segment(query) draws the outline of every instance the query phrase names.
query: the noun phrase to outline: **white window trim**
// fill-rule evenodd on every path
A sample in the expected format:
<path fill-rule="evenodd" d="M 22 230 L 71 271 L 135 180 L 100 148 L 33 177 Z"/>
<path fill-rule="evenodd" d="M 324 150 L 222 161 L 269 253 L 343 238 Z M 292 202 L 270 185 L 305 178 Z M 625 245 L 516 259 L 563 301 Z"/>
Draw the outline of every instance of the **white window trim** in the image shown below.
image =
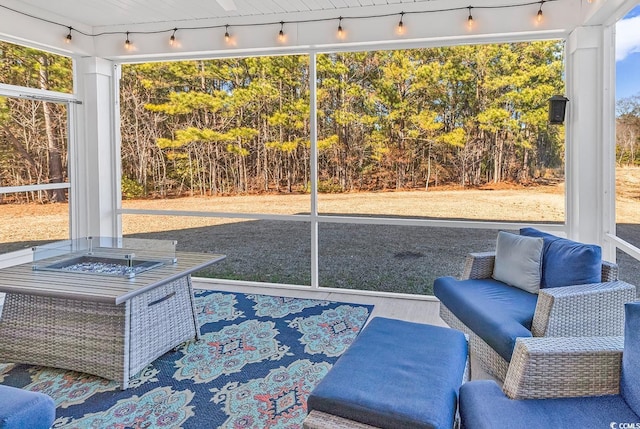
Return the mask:
<path fill-rule="evenodd" d="M 56 184 L 39 184 L 5 187 L 0 187 L 0 195 L 14 193 L 51 190 L 58 189 L 69 189 L 69 238 L 73 237 L 73 227 L 77 218 L 73 211 L 74 171 L 77 166 L 77 159 L 75 155 L 75 149 L 77 138 L 75 127 L 77 113 L 76 106 L 82 103 L 74 95 L 52 91 L 0 83 L 0 96 L 11 98 L 27 99 L 67 104 L 67 148 L 69 160 L 68 165 L 68 182 Z M 0 254 L 0 268 L 28 262 L 32 260 L 32 253 L 30 249 Z M 75 87 L 76 78 L 75 67 L 73 67 L 73 79 Z"/>

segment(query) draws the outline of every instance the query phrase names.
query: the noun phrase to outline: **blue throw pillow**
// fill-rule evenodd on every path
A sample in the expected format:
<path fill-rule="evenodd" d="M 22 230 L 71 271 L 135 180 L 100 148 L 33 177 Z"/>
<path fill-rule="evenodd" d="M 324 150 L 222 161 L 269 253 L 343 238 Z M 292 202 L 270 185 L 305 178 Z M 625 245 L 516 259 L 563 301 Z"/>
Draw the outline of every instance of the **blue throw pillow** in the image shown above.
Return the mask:
<path fill-rule="evenodd" d="M 577 242 L 540 231 L 534 228 L 522 228 L 519 234 L 532 237 L 542 237 L 544 241 L 542 275 L 541 288 L 548 288 L 601 282 L 602 257 L 601 247 L 597 245 L 587 244 Z"/>

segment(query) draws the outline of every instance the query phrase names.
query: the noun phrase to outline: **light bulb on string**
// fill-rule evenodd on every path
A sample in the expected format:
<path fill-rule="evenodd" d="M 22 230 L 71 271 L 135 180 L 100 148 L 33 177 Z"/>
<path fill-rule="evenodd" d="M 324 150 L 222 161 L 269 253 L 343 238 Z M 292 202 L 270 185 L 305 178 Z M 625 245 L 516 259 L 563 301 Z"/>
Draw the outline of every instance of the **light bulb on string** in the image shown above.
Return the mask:
<path fill-rule="evenodd" d="M 280 23 L 281 27 L 278 35 L 278 39 L 281 43 L 285 41 L 285 34 L 283 30 L 284 23 L 282 20 Z"/>
<path fill-rule="evenodd" d="M 341 17 L 339 17 L 339 23 L 337 33 L 338 38 L 343 39 L 344 37 L 344 32 L 342 27 L 341 24 L 343 18 Z"/>
<path fill-rule="evenodd" d="M 468 6 L 468 10 L 469 12 L 467 20 L 467 26 L 470 31 L 472 29 L 474 24 L 474 20 L 472 14 L 471 15 L 472 6 Z"/>
<path fill-rule="evenodd" d="M 170 37 L 169 41 L 169 45 L 173 47 L 175 45 L 176 41 L 175 32 L 176 34 L 177 28 L 174 28 L 173 31 L 172 35 Z"/>
<path fill-rule="evenodd" d="M 228 24 L 226 25 L 225 26 L 225 30 L 224 39 L 226 43 L 229 43 L 230 41 L 230 35 L 228 30 L 229 26 Z"/>
<path fill-rule="evenodd" d="M 69 31 L 67 35 L 66 34 L 65 43 L 70 44 L 72 40 L 72 27 L 68 27 L 69 29 Z"/>
<path fill-rule="evenodd" d="M 131 48 L 132 43 L 131 42 L 129 39 L 129 33 L 127 30 L 126 35 L 126 39 L 124 45 L 126 50 L 130 50 Z"/>
<path fill-rule="evenodd" d="M 398 23 L 397 28 L 396 30 L 397 34 L 401 35 L 404 34 L 405 30 L 403 20 L 404 12 L 401 12 L 400 16 L 400 20 Z"/>
<path fill-rule="evenodd" d="M 544 3 L 544 0 L 542 0 L 541 2 L 540 0 L 540 5 L 539 9 L 537 13 L 536 20 L 537 23 L 541 23 L 543 19 L 543 16 L 542 7 Z"/>

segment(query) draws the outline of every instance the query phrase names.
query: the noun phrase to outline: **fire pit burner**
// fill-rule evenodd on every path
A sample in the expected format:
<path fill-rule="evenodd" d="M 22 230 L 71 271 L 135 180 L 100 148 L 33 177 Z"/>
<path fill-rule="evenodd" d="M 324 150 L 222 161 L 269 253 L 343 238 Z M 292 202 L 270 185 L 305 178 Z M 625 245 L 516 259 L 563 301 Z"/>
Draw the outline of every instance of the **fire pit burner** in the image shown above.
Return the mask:
<path fill-rule="evenodd" d="M 61 261 L 45 266 L 38 267 L 39 270 L 56 271 L 115 276 L 122 276 L 131 278 L 143 272 L 163 265 L 162 261 L 137 260 L 130 258 L 124 259 L 105 257 L 82 255 L 84 256 L 75 257 Z"/>

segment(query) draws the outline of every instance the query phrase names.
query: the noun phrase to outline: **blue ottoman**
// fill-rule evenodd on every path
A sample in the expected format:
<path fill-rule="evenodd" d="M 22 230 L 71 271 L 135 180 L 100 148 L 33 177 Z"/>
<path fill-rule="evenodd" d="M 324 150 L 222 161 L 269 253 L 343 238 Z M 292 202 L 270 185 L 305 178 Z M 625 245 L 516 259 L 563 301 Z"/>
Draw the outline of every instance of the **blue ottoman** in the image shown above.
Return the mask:
<path fill-rule="evenodd" d="M 0 385 L 0 429 L 49 429 L 55 420 L 55 404 L 52 398 L 44 394 L 25 390 L 7 386 Z"/>
<path fill-rule="evenodd" d="M 311 414 L 313 410 L 381 428 L 394 428 L 450 429 L 454 426 L 459 388 L 463 381 L 467 364 L 468 351 L 466 338 L 462 332 L 447 328 L 377 317 L 372 320 L 308 397 L 308 409 Z"/>

